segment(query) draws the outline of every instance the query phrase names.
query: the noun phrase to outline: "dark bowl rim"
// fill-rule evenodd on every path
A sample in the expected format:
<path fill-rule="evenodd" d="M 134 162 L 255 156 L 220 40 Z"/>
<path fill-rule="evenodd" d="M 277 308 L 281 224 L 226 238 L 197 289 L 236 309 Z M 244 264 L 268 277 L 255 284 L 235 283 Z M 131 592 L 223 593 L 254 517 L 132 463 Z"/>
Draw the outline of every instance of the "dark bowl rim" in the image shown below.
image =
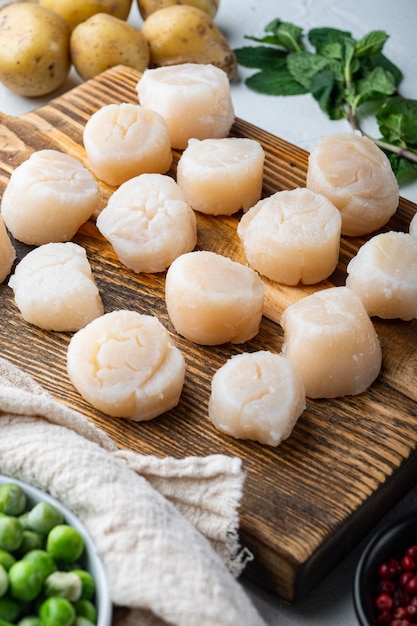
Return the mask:
<path fill-rule="evenodd" d="M 371 622 L 365 609 L 365 570 L 373 554 L 377 551 L 378 547 L 383 545 L 390 535 L 394 538 L 395 534 L 402 528 L 406 528 L 415 524 L 417 525 L 417 509 L 404 514 L 400 517 L 393 520 L 380 529 L 370 538 L 361 555 L 356 566 L 353 581 L 353 603 L 356 616 L 361 626 L 375 626 L 377 621 Z"/>

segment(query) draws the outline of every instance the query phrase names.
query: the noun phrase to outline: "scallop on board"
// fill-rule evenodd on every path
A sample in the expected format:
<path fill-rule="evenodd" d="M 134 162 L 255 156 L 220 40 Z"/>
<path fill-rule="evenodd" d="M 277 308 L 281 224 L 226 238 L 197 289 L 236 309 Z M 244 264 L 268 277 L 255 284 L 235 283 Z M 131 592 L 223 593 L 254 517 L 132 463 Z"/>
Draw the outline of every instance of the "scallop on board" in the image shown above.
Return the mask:
<path fill-rule="evenodd" d="M 197 243 L 197 224 L 194 212 L 188 203 L 184 194 L 172 177 L 162 174 L 150 173 L 140 175 L 125 182 L 112 194 L 107 205 L 101 212 L 96 221 L 96 225 L 105 238 L 109 241 L 121 262 L 136 273 L 145 272 L 151 273 L 164 271 L 179 255 L 192 251 Z"/>
<path fill-rule="evenodd" d="M 341 225 L 341 217 L 339 211 L 326 197 L 305 188 L 297 188 L 289 191 L 279 191 L 268 197 L 260 200 L 242 216 L 237 228 L 238 235 L 242 242 L 246 257 L 250 266 L 261 274 L 276 282 L 288 285 L 306 284 L 315 284 L 327 278 L 336 268 L 339 257 Z"/>
<path fill-rule="evenodd" d="M 140 421 L 150 420 L 169 410 L 178 404 L 184 383 L 185 373 L 185 362 L 182 353 L 172 342 L 168 332 L 156 317 L 129 310 L 115 310 L 96 319 L 72 336 L 67 351 L 67 369 L 70 380 L 83 398 L 97 409 L 110 416 Z"/>
<path fill-rule="evenodd" d="M 169 130 L 171 146 L 178 149 L 185 149 L 190 138 L 202 139 L 209 138 L 227 137 L 234 120 L 234 109 L 232 100 L 229 80 L 225 72 L 212 64 L 188 63 L 146 69 L 137 83 L 137 90 L 139 101 L 141 105 L 157 112 L 165 119 Z"/>
<path fill-rule="evenodd" d="M 130 103 L 105 105 L 91 115 L 84 128 L 83 139 L 90 169 L 97 177 L 110 185 L 118 186 L 135 176 L 145 173 L 166 173 L 170 168 L 172 161 L 171 145 L 167 126 L 165 120 L 155 111 Z"/>
<path fill-rule="evenodd" d="M 76 331 L 103 314 L 104 308 L 85 249 L 74 242 L 56 242 L 42 245 L 31 250 L 17 265 L 7 284 L 13 289 L 16 304 L 25 320 L 34 325 L 47 330 L 64 331 Z"/>
<path fill-rule="evenodd" d="M 387 319 L 401 319 L 408 321 L 417 317 L 417 239 L 409 233 L 391 231 L 376 235 L 363 244 L 347 266 L 347 274 L 346 285 L 359 295 L 369 315 Z"/>
<path fill-rule="evenodd" d="M 280 354 L 275 354 L 269 351 L 263 350 L 251 353 L 244 353 L 233 356 L 220 368 L 215 373 L 212 379 L 208 411 L 211 422 L 222 432 L 239 439 L 248 439 L 272 446 L 276 446 L 289 437 L 296 423 L 306 406 L 305 390 L 301 376 L 289 360 Z"/>
<path fill-rule="evenodd" d="M 177 182 L 183 191 L 194 210 L 211 215 L 231 215 L 241 209 L 246 211 L 260 199 L 262 192 L 265 153 L 260 143 L 252 139 L 232 137 L 199 140 L 190 138 L 187 147 L 180 157 L 177 167 Z"/>
<path fill-rule="evenodd" d="M 342 234 L 352 236 L 368 234 L 385 225 L 396 211 L 399 203 L 399 187 L 387 156 L 373 141 L 358 133 L 340 133 L 326 136 L 314 145 L 309 153 L 306 186 L 310 189 L 327 197 L 340 210 L 342 217 Z"/>
<path fill-rule="evenodd" d="M 307 398 L 334 398 L 362 393 L 374 382 L 380 371 L 382 363 L 382 350 L 376 331 L 359 295 L 345 286 L 328 288 L 304 297 L 287 307 L 282 314 L 281 323 L 284 333 L 283 352 L 300 374 L 303 380 Z"/>
<path fill-rule="evenodd" d="M 44 149 L 34 152 L 14 170 L 4 192 L 1 204 L 1 214 L 7 228 L 16 239 L 28 245 L 40 245 L 48 243 L 70 241 L 77 231 L 93 214 L 99 206 L 100 198 L 99 185 L 89 170 L 76 158 L 57 150 Z"/>

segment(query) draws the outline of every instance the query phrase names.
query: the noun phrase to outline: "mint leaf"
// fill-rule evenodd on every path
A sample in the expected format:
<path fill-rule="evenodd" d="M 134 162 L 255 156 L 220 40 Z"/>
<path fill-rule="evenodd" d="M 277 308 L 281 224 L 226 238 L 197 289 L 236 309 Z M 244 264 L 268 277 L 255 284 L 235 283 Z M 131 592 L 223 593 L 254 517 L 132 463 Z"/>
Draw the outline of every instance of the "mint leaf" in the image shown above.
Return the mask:
<path fill-rule="evenodd" d="M 376 117 L 381 134 L 390 142 L 400 146 L 417 149 L 417 101 L 398 96 L 387 99 L 377 113 Z"/>
<path fill-rule="evenodd" d="M 387 152 L 387 156 L 390 162 L 391 166 L 399 184 L 405 184 L 412 181 L 416 178 L 417 174 L 417 163 L 403 157 L 400 157 L 393 153 Z"/>
<path fill-rule="evenodd" d="M 247 86 L 260 93 L 280 96 L 310 93 L 331 120 L 346 119 L 354 130 L 360 130 L 358 107 L 371 102 L 380 107 L 376 114 L 382 138 L 372 140 L 389 156 L 396 176 L 417 176 L 417 100 L 406 100 L 397 94 L 403 76 L 400 69 L 383 54 L 383 48 L 389 36 L 385 31 L 375 30 L 368 33 L 359 40 L 355 40 L 349 31 L 329 27 L 313 28 L 307 34 L 307 39 L 316 52 L 310 52 L 304 44 L 303 28 L 276 18 L 265 27 L 265 36 L 261 38 L 246 36 L 261 45 L 234 50 L 238 61 L 243 66 L 262 70 L 246 79 Z"/>
<path fill-rule="evenodd" d="M 349 31 L 341 31 L 343 30 L 327 27 L 323 27 L 321 28 L 315 28 L 310 30 L 308 34 L 308 39 L 315 48 L 318 53 L 323 54 L 322 48 L 335 43 L 339 43 L 346 37 L 353 37 Z"/>
<path fill-rule="evenodd" d="M 247 46 L 234 50 L 238 63 L 244 67 L 264 69 L 278 68 L 282 65 L 286 65 L 286 60 L 287 54 L 283 51 L 266 46 Z"/>
<path fill-rule="evenodd" d="M 361 60 L 364 67 L 374 68 L 379 66 L 391 73 L 395 82 L 396 86 L 398 87 L 402 80 L 403 76 L 401 70 L 381 53 L 378 53 L 371 58 Z"/>
<path fill-rule="evenodd" d="M 356 107 L 368 101 L 391 95 L 395 93 L 396 87 L 395 82 L 391 74 L 380 67 L 376 67 L 375 69 L 357 82 L 357 88 Z"/>
<path fill-rule="evenodd" d="M 245 83 L 253 90 L 259 93 L 277 96 L 290 96 L 308 93 L 308 90 L 306 89 L 292 77 L 286 66 L 276 69 L 264 70 L 253 75 L 246 79 Z"/>
<path fill-rule="evenodd" d="M 322 56 L 304 51 L 302 52 L 295 52 L 288 54 L 287 59 L 288 70 L 295 80 L 305 87 L 309 91 L 312 78 L 324 69 L 329 66 L 329 60 Z"/>
<path fill-rule="evenodd" d="M 357 57 L 366 56 L 373 56 L 376 54 L 381 52 L 383 48 L 385 43 L 389 37 L 384 31 L 379 30 L 377 31 L 372 31 L 356 42 L 355 47 L 355 53 Z"/>
<path fill-rule="evenodd" d="M 303 33 L 303 29 L 291 23 L 275 19 L 265 27 L 265 32 L 271 33 L 275 41 L 275 45 L 278 45 L 290 51 L 299 51 L 304 49 L 303 39 L 302 41 Z"/>
<path fill-rule="evenodd" d="M 330 68 L 328 68 L 316 74 L 312 79 L 310 86 L 310 91 L 315 99 L 316 99 L 320 107 L 328 116 L 332 120 L 340 119 L 345 116 L 343 105 L 343 91 L 341 88 L 339 81 L 336 80 L 334 74 Z"/>

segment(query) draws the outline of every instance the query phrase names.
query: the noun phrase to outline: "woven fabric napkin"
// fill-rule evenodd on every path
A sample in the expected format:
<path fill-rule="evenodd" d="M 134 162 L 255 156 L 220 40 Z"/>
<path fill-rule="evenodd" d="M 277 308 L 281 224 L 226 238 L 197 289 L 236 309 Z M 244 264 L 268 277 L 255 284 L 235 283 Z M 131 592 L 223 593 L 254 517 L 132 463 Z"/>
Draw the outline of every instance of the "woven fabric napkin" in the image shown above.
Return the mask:
<path fill-rule="evenodd" d="M 264 623 L 236 578 L 242 571 L 250 554 L 240 547 L 238 537 L 238 511 L 244 478 L 240 459 L 217 455 L 201 458 L 189 457 L 181 460 L 143 456 L 128 450 L 119 450 L 108 436 L 80 414 L 58 402 L 30 377 L 4 359 L 0 359 L 0 472 L 48 491 L 74 512 L 85 524 L 105 565 L 115 609 L 113 623 L 119 626 L 158 626 L 165 624 L 184 626 L 260 626 Z"/>

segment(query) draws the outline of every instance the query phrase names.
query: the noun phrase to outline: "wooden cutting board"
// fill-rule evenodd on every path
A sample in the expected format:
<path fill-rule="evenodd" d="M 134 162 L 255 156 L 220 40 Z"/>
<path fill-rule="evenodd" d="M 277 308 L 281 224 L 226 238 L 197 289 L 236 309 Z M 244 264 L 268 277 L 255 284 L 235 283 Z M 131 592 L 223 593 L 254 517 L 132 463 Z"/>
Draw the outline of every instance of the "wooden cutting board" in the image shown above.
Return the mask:
<path fill-rule="evenodd" d="M 80 411 L 108 433 L 118 445 L 142 453 L 178 457 L 224 453 L 241 457 L 247 475 L 240 513 L 242 542 L 253 552 L 254 557 L 245 574 L 290 602 L 305 595 L 414 484 L 417 468 L 417 321 L 405 322 L 373 319 L 383 348 L 383 368 L 377 381 L 361 396 L 309 401 L 290 438 L 275 450 L 253 442 L 236 441 L 217 432 L 207 419 L 207 406 L 212 375 L 232 354 L 263 349 L 279 352 L 282 344 L 281 313 L 286 306 L 314 290 L 344 284 L 346 265 L 366 238 L 342 238 L 339 266 L 329 280 L 310 288 L 284 287 L 266 280 L 266 311 L 258 336 L 243 346 L 224 345 L 213 347 L 199 347 L 175 335 L 167 314 L 164 299 L 164 275 L 135 275 L 122 266 L 96 229 L 93 219 L 81 228 L 74 240 L 86 248 L 107 311 L 126 308 L 157 315 L 173 334 L 187 361 L 187 377 L 181 401 L 177 408 L 152 421 L 140 424 L 106 417 L 88 406 L 72 387 L 66 373 L 66 351 L 71 333 L 46 332 L 25 323 L 16 307 L 10 287 L 1 284 L 0 331 L 0 354 L 27 372 L 62 402 Z M 90 115 L 101 106 L 113 102 L 137 102 L 135 87 L 140 74 L 119 66 L 51 101 L 47 106 L 16 118 L 0 116 L 0 195 L 3 191 L 13 170 L 35 150 L 50 148 L 62 150 L 87 163 L 82 143 L 83 128 Z M 266 157 L 263 195 L 304 185 L 308 153 L 237 118 L 230 134 L 256 139 L 264 146 Z M 198 217 L 198 247 L 211 250 L 245 262 L 236 233 L 237 217 Z M 384 230 L 406 230 L 417 206 L 401 198 L 398 211 Z M 102 207 L 114 189 L 102 184 Z M 29 248 L 15 242 L 19 260 Z"/>

